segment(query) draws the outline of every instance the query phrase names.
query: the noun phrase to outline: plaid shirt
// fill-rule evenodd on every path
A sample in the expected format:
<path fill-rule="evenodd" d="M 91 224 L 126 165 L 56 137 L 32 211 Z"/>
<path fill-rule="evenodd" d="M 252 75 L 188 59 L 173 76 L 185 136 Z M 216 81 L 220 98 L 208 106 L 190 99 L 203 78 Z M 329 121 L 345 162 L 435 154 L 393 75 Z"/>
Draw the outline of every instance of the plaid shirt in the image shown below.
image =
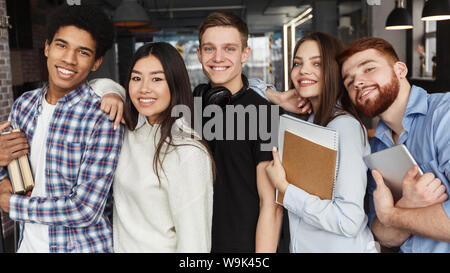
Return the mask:
<path fill-rule="evenodd" d="M 94 94 L 87 82 L 66 95 L 58 101 L 50 123 L 47 141 L 46 164 L 45 168 L 47 197 L 29 197 L 21 195 L 11 195 L 9 215 L 11 219 L 22 221 L 19 245 L 22 240 L 23 234 L 23 223 L 28 222 L 49 225 L 49 252 L 112 252 L 112 225 L 103 213 L 112 181 L 123 139 L 123 127 L 113 130 L 113 123 L 108 120 L 108 116 L 100 111 L 100 98 Z M 13 125 L 25 133 L 31 144 L 37 119 L 42 107 L 41 103 L 48 86 L 24 93 L 13 105 L 9 119 Z M 6 178 L 7 174 L 6 168 L 0 168 L 0 179 Z"/>

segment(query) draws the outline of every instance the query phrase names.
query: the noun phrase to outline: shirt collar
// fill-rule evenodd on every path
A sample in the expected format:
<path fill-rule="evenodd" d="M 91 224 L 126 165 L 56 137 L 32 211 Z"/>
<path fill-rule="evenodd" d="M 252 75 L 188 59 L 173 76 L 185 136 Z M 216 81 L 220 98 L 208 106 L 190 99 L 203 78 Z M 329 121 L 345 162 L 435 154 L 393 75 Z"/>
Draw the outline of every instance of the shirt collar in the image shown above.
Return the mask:
<path fill-rule="evenodd" d="M 427 113 L 428 107 L 427 93 L 424 89 L 414 85 L 412 85 L 405 112 L 402 122 L 402 125 L 405 132 L 409 132 L 411 125 L 413 116 L 417 114 L 424 115 Z M 380 119 L 376 128 L 375 133 L 375 137 L 381 140 L 384 135 L 390 136 L 392 139 L 392 133 L 390 128 Z"/>
<path fill-rule="evenodd" d="M 384 135 L 392 136 L 391 129 L 380 119 L 376 128 L 375 132 L 374 137 L 380 140 L 382 140 Z"/>
<path fill-rule="evenodd" d="M 148 124 L 149 126 L 153 126 L 152 125 L 148 123 L 148 121 L 145 116 L 144 116 L 139 113 L 138 114 L 138 120 L 136 125 L 135 130 L 137 130 L 146 124 Z"/>
<path fill-rule="evenodd" d="M 424 89 L 417 86 L 413 85 L 411 89 L 410 95 L 408 101 L 405 111 L 405 117 L 406 117 L 413 114 L 420 114 L 424 115 L 427 113 L 428 107 L 427 93 Z"/>
<path fill-rule="evenodd" d="M 69 105 L 69 107 L 75 104 L 80 101 L 83 96 L 85 92 L 89 91 L 91 88 L 88 82 L 87 81 L 85 82 L 73 90 L 61 98 L 63 102 L 67 102 Z"/>
<path fill-rule="evenodd" d="M 178 118 L 175 122 L 174 127 L 175 125 L 178 130 L 173 131 L 174 133 L 173 137 L 192 137 L 196 139 L 201 139 L 200 135 L 193 129 L 192 129 L 184 118 Z M 135 128 L 135 132 L 145 125 L 148 125 L 153 130 L 154 126 L 150 124 L 145 116 L 139 113 L 138 114 L 138 120 Z M 157 124 L 157 125 L 159 129 L 159 124 Z"/>
<path fill-rule="evenodd" d="M 82 84 L 58 100 L 63 103 L 67 102 L 69 107 L 70 107 L 80 101 L 86 91 L 91 89 L 91 88 L 87 81 Z M 49 84 L 45 83 L 41 90 L 41 94 L 38 100 L 38 106 L 39 112 L 40 112 L 42 105 L 42 99 L 44 99 L 44 97 L 48 90 Z"/>
<path fill-rule="evenodd" d="M 37 100 L 36 108 L 37 110 L 37 114 L 41 114 L 40 113 L 42 110 L 42 100 L 45 99 L 45 94 L 47 93 L 48 87 L 48 83 L 44 83 L 43 87 L 41 88 L 39 96 Z"/>

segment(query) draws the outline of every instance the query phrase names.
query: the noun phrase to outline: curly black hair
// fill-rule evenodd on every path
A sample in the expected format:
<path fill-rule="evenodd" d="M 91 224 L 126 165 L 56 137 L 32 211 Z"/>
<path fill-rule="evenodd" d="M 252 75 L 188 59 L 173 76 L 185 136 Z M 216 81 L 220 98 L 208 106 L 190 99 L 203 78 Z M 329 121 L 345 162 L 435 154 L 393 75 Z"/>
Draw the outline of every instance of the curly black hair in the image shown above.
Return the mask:
<path fill-rule="evenodd" d="M 49 17 L 47 25 L 47 39 L 48 43 L 51 43 L 55 34 L 61 27 L 70 26 L 74 26 L 89 32 L 96 43 L 96 53 L 95 58 L 96 60 L 104 55 L 108 49 L 112 47 L 114 40 L 114 26 L 112 22 L 104 12 L 97 7 L 93 6 L 74 5 L 74 6 L 63 5 L 54 10 L 54 12 Z"/>

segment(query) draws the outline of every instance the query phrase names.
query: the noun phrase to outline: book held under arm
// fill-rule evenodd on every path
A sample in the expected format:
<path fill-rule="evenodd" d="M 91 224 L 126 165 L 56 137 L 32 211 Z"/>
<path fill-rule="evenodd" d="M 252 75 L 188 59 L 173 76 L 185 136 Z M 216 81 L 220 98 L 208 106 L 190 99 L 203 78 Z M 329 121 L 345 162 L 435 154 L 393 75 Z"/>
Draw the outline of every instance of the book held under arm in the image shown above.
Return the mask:
<path fill-rule="evenodd" d="M 34 186 L 34 181 L 33 176 L 27 155 L 23 155 L 17 159 L 12 160 L 7 167 L 9 176 L 14 194 L 23 194 L 27 192 L 32 190 Z M 21 131 L 18 129 L 13 129 L 12 132 L 16 132 Z M 12 133 L 10 132 L 4 132 L 1 134 L 7 134 Z"/>
<path fill-rule="evenodd" d="M 286 115 L 280 116 L 279 138 L 278 136 L 279 144 L 280 159 L 285 170 L 287 181 L 297 187 L 324 200 L 331 200 L 337 175 L 338 157 L 338 133 L 334 130 L 308 122 Z M 276 202 L 282 205 L 284 196 L 281 192 L 276 191 Z"/>

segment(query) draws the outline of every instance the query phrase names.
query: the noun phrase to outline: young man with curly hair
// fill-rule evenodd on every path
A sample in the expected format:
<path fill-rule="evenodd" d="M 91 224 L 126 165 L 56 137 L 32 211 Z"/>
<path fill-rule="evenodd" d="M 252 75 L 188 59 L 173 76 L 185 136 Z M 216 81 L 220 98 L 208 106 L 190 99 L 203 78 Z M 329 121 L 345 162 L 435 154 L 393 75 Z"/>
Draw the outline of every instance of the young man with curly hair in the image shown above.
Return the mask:
<path fill-rule="evenodd" d="M 102 62 L 102 57 L 113 44 L 114 32 L 112 23 L 102 11 L 94 7 L 82 6 L 62 6 L 53 13 L 48 22 L 48 37 L 45 43 L 44 53 L 47 58 L 48 82 L 41 88 L 24 93 L 13 105 L 9 118 L 9 122 L 1 125 L 1 130 L 10 126 L 20 129 L 21 133 L 12 133 L 5 137 L 0 138 L 0 153 L 7 155 L 0 163 L 0 206 L 13 220 L 20 221 L 20 235 L 18 252 L 112 252 L 112 233 L 111 224 L 104 213 L 106 203 L 122 142 L 123 128 L 115 130 L 107 115 L 100 110 L 100 98 L 94 94 L 86 79 L 89 73 L 98 69 Z M 34 174 L 35 186 L 30 195 L 13 194 L 7 172 L 5 167 L 11 159 L 29 151 L 31 166 Z"/>

